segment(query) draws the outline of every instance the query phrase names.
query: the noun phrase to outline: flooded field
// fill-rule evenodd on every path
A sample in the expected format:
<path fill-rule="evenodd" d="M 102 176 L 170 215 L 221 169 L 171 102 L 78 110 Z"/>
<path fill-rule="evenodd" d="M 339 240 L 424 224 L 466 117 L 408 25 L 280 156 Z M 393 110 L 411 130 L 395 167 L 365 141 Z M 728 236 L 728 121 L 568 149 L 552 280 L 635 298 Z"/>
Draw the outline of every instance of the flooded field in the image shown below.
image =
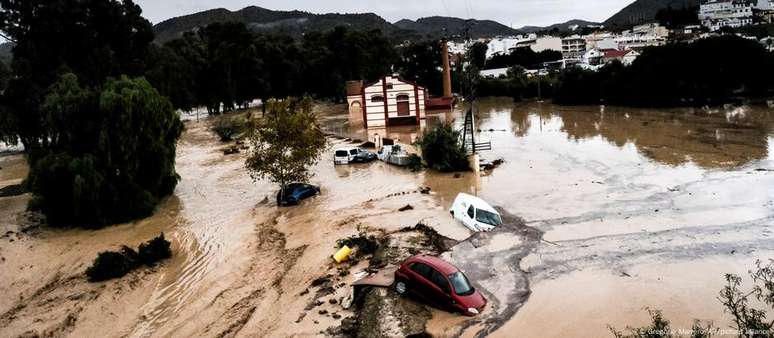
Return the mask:
<path fill-rule="evenodd" d="M 608 336 L 608 326 L 643 325 L 647 320 L 646 307 L 662 309 L 676 328 L 688 328 L 693 319 L 711 320 L 723 328 L 729 323 L 717 299 L 724 273 L 746 274 L 756 259 L 774 258 L 771 226 L 774 222 L 774 163 L 771 153 L 774 110 L 764 107 L 656 110 L 604 107 L 560 107 L 545 103 L 512 104 L 509 100 L 489 99 L 479 101 L 477 119 L 478 137 L 492 141 L 493 150 L 481 153 L 482 158 L 506 160 L 499 168 L 482 176 L 411 172 L 381 163 L 334 167 L 331 160 L 334 147 L 354 143 L 333 137 L 311 181 L 322 186 L 322 195 L 293 208 L 276 208 L 275 187 L 268 182 L 253 182 L 243 167 L 245 154 L 223 155 L 224 145 L 208 130 L 212 119 L 189 120 L 178 146 L 177 170 L 182 178 L 176 190 L 149 219 L 96 231 L 47 229 L 30 226 L 23 211 L 30 195 L 0 198 L 0 294 L 0 336 L 16 336 L 28 333 L 57 336 L 203 336 L 207 337 L 258 336 L 279 337 L 324 335 L 352 313 L 331 302 L 344 296 L 357 271 L 342 272 L 332 294 L 323 296 L 309 292 L 310 282 L 336 268 L 330 258 L 339 239 L 367 230 L 392 231 L 422 222 L 447 237 L 462 241 L 443 256 L 461 266 L 491 302 L 486 312 L 471 319 L 434 310 L 425 330 L 436 336 L 587 336 Z M 88 283 L 82 273 L 99 251 L 140 243 L 163 231 L 173 242 L 174 258 L 151 271 L 139 271 L 114 282 Z M 447 209 L 457 192 L 474 193 L 504 211 L 514 225 L 476 236 L 450 218 Z M 327 131 L 364 141 L 375 132 L 407 143 L 422 134 L 415 126 L 376 131 L 359 129 L 357 120 L 338 107 L 324 107 L 321 119 Z M 22 155 L 0 155 L 0 187 L 19 183 L 28 172 Z M 461 111 L 430 115 L 426 125 L 461 119 Z M 424 185 L 431 188 L 429 196 L 416 192 Z M 409 203 L 414 210 L 397 211 Z"/>

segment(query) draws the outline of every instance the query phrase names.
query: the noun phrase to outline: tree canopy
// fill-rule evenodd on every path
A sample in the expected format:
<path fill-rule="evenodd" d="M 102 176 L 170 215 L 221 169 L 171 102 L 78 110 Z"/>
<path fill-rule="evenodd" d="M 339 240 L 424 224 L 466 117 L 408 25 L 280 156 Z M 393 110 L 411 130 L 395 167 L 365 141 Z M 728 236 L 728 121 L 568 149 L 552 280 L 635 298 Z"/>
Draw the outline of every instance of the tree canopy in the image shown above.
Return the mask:
<path fill-rule="evenodd" d="M 559 76 L 559 85 L 556 92 L 555 102 L 560 103 L 580 104 L 605 102 L 612 104 L 640 106 L 672 106 L 717 104 L 739 96 L 764 96 L 774 90 L 774 54 L 768 52 L 757 42 L 734 36 L 719 36 L 702 39 L 691 43 L 674 43 L 662 46 L 646 48 L 631 66 L 624 66 L 619 63 L 608 64 L 597 72 L 585 71 L 578 69 L 568 69 Z"/>
<path fill-rule="evenodd" d="M 44 127 L 40 106 L 47 91 L 63 72 L 73 72 L 86 87 L 100 85 L 107 77 L 120 75 L 139 76 L 144 72 L 146 54 L 153 38 L 151 24 L 141 16 L 141 8 L 129 0 L 0 0 L 0 28 L 15 44 L 13 50 L 13 76 L 5 92 L 5 104 L 0 121 L 5 124 L 3 140 L 15 142 L 21 140 L 33 160 L 47 146 L 48 132 Z"/>
<path fill-rule="evenodd" d="M 283 100 L 268 100 L 268 108 L 265 117 L 254 122 L 249 138 L 252 148 L 245 164 L 254 180 L 268 179 L 284 188 L 287 184 L 295 182 L 306 182 L 313 174 L 310 169 L 319 159 L 326 144 L 326 139 L 317 122 L 311 108 L 311 99 L 307 97 L 303 99 L 291 98 Z"/>
<path fill-rule="evenodd" d="M 34 196 L 31 206 L 44 212 L 49 223 L 57 226 L 80 225 L 96 227 L 129 220 L 150 215 L 160 198 L 172 192 L 178 180 L 174 167 L 176 141 L 182 130 L 182 124 L 168 100 L 162 96 L 142 78 L 131 79 L 125 76 L 117 79 L 109 78 L 101 89 L 94 89 L 80 85 L 77 75 L 66 73 L 52 86 L 41 107 L 44 117 L 42 123 L 48 132 L 47 153 L 31 164 L 28 184 Z"/>
<path fill-rule="evenodd" d="M 152 59 L 148 75 L 149 81 L 163 93 L 169 96 L 176 108 L 188 110 L 195 106 L 206 106 L 211 113 L 220 113 L 221 103 L 224 110 L 231 110 L 255 98 L 264 99 L 308 95 L 313 97 L 340 101 L 344 99 L 344 85 L 347 80 L 358 79 L 375 79 L 389 73 L 398 55 L 394 46 L 378 31 L 365 32 L 339 27 L 327 32 L 309 32 L 298 41 L 286 35 L 254 34 L 243 23 L 214 23 L 201 29 L 196 33 L 188 33 L 152 51 Z"/>

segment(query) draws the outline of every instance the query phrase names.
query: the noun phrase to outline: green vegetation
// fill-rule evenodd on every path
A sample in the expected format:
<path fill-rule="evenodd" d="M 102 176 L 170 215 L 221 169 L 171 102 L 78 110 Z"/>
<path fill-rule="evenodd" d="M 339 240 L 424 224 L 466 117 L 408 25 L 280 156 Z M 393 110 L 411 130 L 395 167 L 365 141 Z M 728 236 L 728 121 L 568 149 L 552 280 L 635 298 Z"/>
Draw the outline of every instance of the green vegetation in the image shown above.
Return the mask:
<path fill-rule="evenodd" d="M 774 54 L 768 52 L 757 42 L 733 36 L 720 36 L 699 40 L 692 43 L 678 43 L 644 49 L 642 54 L 631 66 L 625 67 L 619 63 L 609 64 L 597 72 L 569 69 L 559 75 L 554 101 L 561 104 L 595 104 L 602 102 L 610 104 L 640 106 L 662 106 L 709 105 L 721 103 L 737 97 L 763 96 L 770 95 L 774 89 Z"/>
<path fill-rule="evenodd" d="M 655 16 L 656 21 L 663 26 L 673 29 L 690 25 L 700 25 L 701 23 L 698 18 L 699 6 L 693 6 L 689 7 L 683 6 L 678 8 L 674 8 L 670 5 L 665 8 L 659 9 Z"/>
<path fill-rule="evenodd" d="M 611 331 L 616 338 L 669 338 L 683 335 L 682 333 L 678 333 L 670 326 L 670 322 L 663 318 L 662 312 L 658 310 L 647 309 L 651 319 L 651 324 L 647 326 L 638 328 L 627 327 L 628 332 L 618 331 L 614 328 L 610 327 Z M 707 338 L 711 337 L 713 333 L 717 332 L 717 328 L 713 328 L 711 324 L 704 326 L 698 320 L 693 323 L 691 328 L 690 337 L 695 338 Z"/>
<path fill-rule="evenodd" d="M 720 292 L 719 297 L 726 313 L 730 314 L 733 320 L 733 327 L 739 337 L 751 338 L 756 337 L 774 337 L 774 322 L 766 318 L 774 309 L 774 260 L 770 260 L 765 266 L 761 261 L 756 262 L 756 270 L 749 273 L 754 284 L 750 291 L 741 291 L 741 276 L 730 274 L 725 274 L 726 284 Z M 626 327 L 628 332 L 617 331 L 614 327 L 609 327 L 615 337 L 626 338 L 672 337 L 678 335 L 671 328 L 668 320 L 664 319 L 660 311 L 648 309 L 652 321 L 651 325 L 639 328 Z M 691 332 L 691 337 L 710 337 L 719 331 L 709 323 L 703 325 L 698 321 L 694 321 Z M 752 303 L 766 308 L 755 308 Z"/>
<path fill-rule="evenodd" d="M 251 121 L 249 114 L 248 116 L 224 116 L 215 121 L 212 129 L 220 138 L 221 142 L 226 142 L 231 141 L 244 134 L 248 125 Z"/>
<path fill-rule="evenodd" d="M 142 78 L 146 58 L 153 36 L 150 23 L 140 16 L 141 9 L 131 1 L 27 0 L 0 0 L 0 29 L 15 43 L 11 76 L 0 100 L 0 139 L 12 144 L 20 142 L 24 145 L 30 167 L 27 184 L 34 195 L 29 207 L 41 209 L 50 225 L 97 227 L 150 215 L 159 200 L 173 191 L 178 179 L 174 169 L 175 145 L 182 129 L 182 124 L 169 101 Z"/>
<path fill-rule="evenodd" d="M 81 225 L 89 227 L 97 227 L 147 216 L 151 214 L 159 200 L 173 191 L 178 179 L 174 166 L 176 141 L 182 130 L 182 124 L 168 100 L 160 95 L 144 79 L 130 79 L 124 76 L 119 79 L 108 79 L 102 89 L 92 89 L 81 86 L 76 75 L 67 72 L 52 86 L 41 107 L 42 123 L 46 128 L 48 138 L 41 150 L 45 150 L 33 161 L 27 182 L 34 197 L 29 206 L 42 210 L 50 224 L 57 226 Z"/>
<path fill-rule="evenodd" d="M 154 27 L 158 43 L 165 43 L 180 36 L 185 32 L 216 23 L 239 22 L 262 33 L 271 34 L 283 33 L 295 38 L 300 38 L 307 32 L 325 32 L 340 27 L 348 27 L 353 30 L 364 32 L 379 30 L 395 44 L 409 40 L 414 41 L 426 39 L 435 40 L 451 36 L 462 36 L 467 26 L 470 28 L 470 34 L 473 38 L 514 35 L 520 32 L 502 24 L 488 20 L 463 19 L 450 17 L 429 17 L 412 20 L 401 20 L 392 24 L 374 13 L 348 14 L 331 13 L 317 14 L 300 11 L 287 11 L 271 10 L 255 6 L 250 6 L 234 12 L 222 8 L 208 10 L 164 21 Z"/>
<path fill-rule="evenodd" d="M 495 96 L 510 97 L 517 101 L 528 98 L 532 98 L 540 96 L 544 98 L 552 96 L 553 87 L 556 82 L 556 77 L 542 75 L 529 77 L 524 73 L 524 69 L 518 65 L 509 69 L 505 78 L 498 78 L 494 79 L 482 78 L 477 81 L 476 86 L 476 91 L 479 96 Z"/>
<path fill-rule="evenodd" d="M 440 44 L 436 41 L 428 41 L 424 42 L 416 42 L 410 43 L 402 48 L 399 52 L 400 57 L 395 66 L 398 70 L 401 76 L 407 80 L 416 82 L 427 88 L 432 93 L 442 94 L 442 90 L 443 84 L 441 68 L 441 51 Z"/>
<path fill-rule="evenodd" d="M 308 32 L 299 41 L 284 35 L 253 34 L 243 23 L 214 23 L 193 33 L 187 33 L 181 38 L 170 41 L 153 52 L 147 76 L 152 84 L 171 99 L 175 107 L 186 110 L 196 106 L 206 106 L 211 114 L 216 114 L 242 107 L 255 98 L 266 100 L 273 97 L 302 96 L 308 94 L 316 98 L 343 100 L 345 80 L 354 79 L 374 79 L 389 73 L 397 58 L 397 52 L 379 31 L 365 32 L 350 30 L 340 27 L 324 33 Z"/>
<path fill-rule="evenodd" d="M 421 147 L 423 158 L 427 165 L 431 168 L 442 172 L 465 171 L 470 170 L 466 151 L 460 141 L 460 132 L 455 130 L 451 124 L 446 123 L 438 125 L 427 131 L 417 142 Z"/>
<path fill-rule="evenodd" d="M 267 179 L 279 185 L 282 192 L 287 184 L 295 182 L 306 182 L 313 174 L 310 169 L 319 159 L 326 145 L 326 140 L 311 109 L 311 99 L 307 97 L 303 99 L 289 98 L 285 100 L 271 100 L 267 102 L 268 106 L 266 116 L 252 125 L 249 134 L 249 140 L 252 146 L 250 153 L 246 161 L 246 166 L 254 180 Z"/>
<path fill-rule="evenodd" d="M 407 167 L 413 172 L 417 172 L 421 171 L 424 167 L 423 168 L 422 158 L 416 154 L 411 154 L 409 155 L 409 159 Z"/>
<path fill-rule="evenodd" d="M 100 252 L 94 262 L 85 272 L 90 282 L 97 282 L 121 277 L 142 265 L 151 267 L 160 261 L 171 257 L 172 253 L 170 247 L 171 243 L 164 238 L 164 233 L 140 245 L 137 251 L 127 246 L 122 246 L 121 251 L 108 251 Z"/>
<path fill-rule="evenodd" d="M 774 23 L 769 23 L 763 24 L 750 25 L 732 29 L 731 28 L 730 33 L 738 33 L 743 34 L 749 36 L 753 36 L 759 39 L 767 37 L 774 36 Z"/>

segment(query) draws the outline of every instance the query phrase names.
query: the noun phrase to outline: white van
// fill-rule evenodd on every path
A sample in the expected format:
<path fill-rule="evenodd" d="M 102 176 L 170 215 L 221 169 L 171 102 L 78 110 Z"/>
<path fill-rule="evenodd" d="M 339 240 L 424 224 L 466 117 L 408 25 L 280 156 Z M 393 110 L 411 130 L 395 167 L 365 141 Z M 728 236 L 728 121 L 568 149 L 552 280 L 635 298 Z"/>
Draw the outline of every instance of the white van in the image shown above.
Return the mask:
<path fill-rule="evenodd" d="M 356 147 L 345 147 L 336 149 L 334 153 L 334 164 L 337 165 L 341 164 L 358 163 L 366 163 L 372 161 L 376 159 L 376 155 L 366 150 Z"/>
<path fill-rule="evenodd" d="M 478 232 L 483 231 L 489 231 L 503 223 L 500 214 L 490 205 L 478 197 L 463 193 L 457 195 L 450 211 L 453 217 L 463 223 L 470 230 Z"/>

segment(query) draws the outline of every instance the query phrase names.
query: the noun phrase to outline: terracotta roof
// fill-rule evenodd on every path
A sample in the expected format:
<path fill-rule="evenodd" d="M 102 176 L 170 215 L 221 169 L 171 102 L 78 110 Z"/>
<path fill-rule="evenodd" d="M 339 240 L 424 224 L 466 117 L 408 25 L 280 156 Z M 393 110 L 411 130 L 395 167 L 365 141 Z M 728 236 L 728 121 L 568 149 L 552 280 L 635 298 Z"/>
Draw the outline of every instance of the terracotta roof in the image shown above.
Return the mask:
<path fill-rule="evenodd" d="M 604 56 L 605 58 L 609 58 L 624 57 L 630 51 L 626 50 L 610 50 L 604 52 Z"/>

